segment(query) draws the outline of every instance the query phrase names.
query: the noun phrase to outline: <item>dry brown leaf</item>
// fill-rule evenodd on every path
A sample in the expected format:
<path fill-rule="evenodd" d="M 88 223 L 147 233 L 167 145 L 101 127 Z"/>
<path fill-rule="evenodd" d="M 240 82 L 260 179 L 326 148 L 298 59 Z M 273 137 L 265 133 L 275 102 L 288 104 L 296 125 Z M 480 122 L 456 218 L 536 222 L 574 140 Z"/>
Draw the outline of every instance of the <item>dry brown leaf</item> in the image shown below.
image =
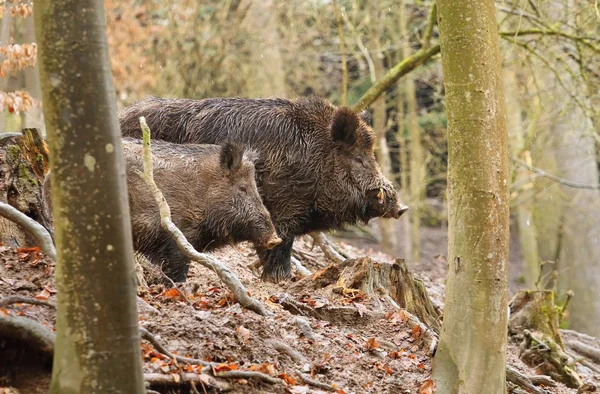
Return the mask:
<path fill-rule="evenodd" d="M 419 394 L 432 394 L 436 392 L 435 384 L 433 380 L 429 379 L 427 379 L 421 386 L 419 390 Z"/>
<path fill-rule="evenodd" d="M 48 300 L 50 295 L 51 295 L 49 291 L 45 289 L 44 289 L 33 298 L 35 298 L 40 300 L 44 300 L 44 301 Z"/>
<path fill-rule="evenodd" d="M 286 373 L 282 373 L 282 374 L 277 375 L 277 377 L 283 380 L 288 384 L 294 386 L 296 385 L 296 380 Z"/>
<path fill-rule="evenodd" d="M 417 325 L 415 325 L 412 330 L 412 336 L 414 339 L 418 339 L 420 337 L 421 333 L 421 327 Z"/>
<path fill-rule="evenodd" d="M 357 302 L 353 303 L 357 310 L 361 318 L 363 315 L 363 314 L 368 312 L 368 310 L 366 306 L 360 303 L 355 303 Z"/>
<path fill-rule="evenodd" d="M 246 343 L 249 341 L 250 335 L 250 330 L 242 326 L 239 326 L 236 331 L 239 337 Z"/>
<path fill-rule="evenodd" d="M 380 346 L 376 340 L 375 338 L 370 338 L 366 343 L 366 348 L 367 350 L 371 350 L 375 349 L 380 348 Z"/>

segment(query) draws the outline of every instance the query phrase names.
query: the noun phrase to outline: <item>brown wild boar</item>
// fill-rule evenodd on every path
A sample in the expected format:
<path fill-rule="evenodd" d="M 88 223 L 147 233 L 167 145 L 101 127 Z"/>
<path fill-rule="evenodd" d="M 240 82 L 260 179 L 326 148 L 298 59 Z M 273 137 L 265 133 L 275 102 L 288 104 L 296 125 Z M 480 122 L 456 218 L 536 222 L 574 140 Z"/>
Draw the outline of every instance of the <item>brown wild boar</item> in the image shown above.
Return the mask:
<path fill-rule="evenodd" d="M 152 147 L 154 180 L 170 206 L 172 220 L 196 250 L 201 252 L 214 250 L 227 244 L 249 241 L 260 251 L 274 248 L 281 240 L 276 233 L 268 211 L 263 204 L 255 183 L 254 154 L 246 151 L 238 144 L 227 143 L 223 145 L 183 145 L 153 140 Z M 142 254 L 152 263 L 161 266 L 164 273 L 175 282 L 185 281 L 189 267 L 189 261 L 179 249 L 169 233 L 162 228 L 158 207 L 148 187 L 137 171 L 143 172 L 141 139 L 124 138 L 123 142 L 134 250 Z M 51 179 L 48 175 L 44 184 L 44 199 L 51 208 L 50 189 Z"/>
<path fill-rule="evenodd" d="M 252 153 L 245 153 L 240 145 L 229 143 L 222 145 L 181 145 L 156 140 L 152 144 L 154 179 L 171 209 L 173 222 L 183 233 L 197 251 L 209 251 L 231 243 L 251 241 L 257 250 L 271 250 L 282 241 L 276 233 L 268 211 L 263 204 L 255 182 L 255 170 L 252 161 Z M 125 160 L 134 249 L 147 257 L 152 263 L 161 264 L 166 275 L 175 281 L 185 281 L 190 262 L 180 251 L 170 235 L 161 227 L 159 210 L 148 187 L 136 171 L 143 171 L 141 140 L 123 138 L 123 147 Z"/>
<path fill-rule="evenodd" d="M 227 141 L 238 142 L 258 153 L 255 163 L 257 184 L 264 203 L 283 242 L 272 250 L 260 250 L 259 254 L 263 267 L 263 279 L 273 281 L 284 279 L 291 275 L 290 259 L 294 237 L 310 232 L 333 229 L 378 217 L 399 218 L 408 208 L 400 202 L 392 185 L 381 173 L 374 156 L 374 133 L 363 118 L 348 108 L 335 106 L 317 97 L 301 98 L 297 100 L 224 98 L 196 100 L 182 99 L 163 99 L 151 97 L 140 101 L 120 112 L 120 123 L 123 135 L 137 137 L 141 135 L 138 118 L 144 115 L 153 132 L 153 138 L 184 144 L 193 143 L 221 144 Z"/>

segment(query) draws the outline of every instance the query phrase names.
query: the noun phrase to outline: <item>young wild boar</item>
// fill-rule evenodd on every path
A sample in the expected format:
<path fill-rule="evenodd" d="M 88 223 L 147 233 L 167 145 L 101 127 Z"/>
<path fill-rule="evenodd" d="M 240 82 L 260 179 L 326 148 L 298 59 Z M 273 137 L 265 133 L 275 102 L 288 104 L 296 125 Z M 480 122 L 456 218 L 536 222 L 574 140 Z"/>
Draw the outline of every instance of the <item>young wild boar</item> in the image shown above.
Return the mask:
<path fill-rule="evenodd" d="M 290 257 L 295 236 L 310 232 L 337 228 L 360 221 L 365 222 L 374 217 L 399 218 L 408 208 L 400 203 L 391 183 L 383 177 L 374 157 L 374 134 L 363 118 L 347 107 L 338 108 L 315 96 L 296 100 L 278 99 L 249 99 L 231 98 L 198 100 L 147 98 L 123 110 L 119 115 L 123 135 L 139 137 L 141 133 L 138 118 L 144 115 L 156 138 L 177 143 L 199 143 L 220 144 L 227 140 L 241 143 L 257 152 L 258 158 L 255 162 L 257 184 L 264 203 L 269 211 L 278 234 L 284 241 L 272 250 L 260 250 L 259 254 L 263 267 L 263 279 L 273 281 L 284 279 L 290 275 Z"/>
<path fill-rule="evenodd" d="M 256 186 L 252 154 L 246 154 L 240 145 L 228 143 L 224 145 L 181 145 L 155 140 L 152 145 L 154 180 L 170 206 L 174 223 L 198 251 L 210 251 L 230 243 L 252 241 L 258 250 L 270 250 L 282 241 L 276 233 L 269 214 L 262 202 Z M 185 281 L 190 262 L 180 251 L 170 235 L 161 227 L 158 207 L 148 187 L 136 171 L 143 171 L 141 140 L 123 138 L 123 146 L 126 169 L 134 249 L 147 257 L 152 263 L 162 264 L 164 273 L 175 281 Z"/>

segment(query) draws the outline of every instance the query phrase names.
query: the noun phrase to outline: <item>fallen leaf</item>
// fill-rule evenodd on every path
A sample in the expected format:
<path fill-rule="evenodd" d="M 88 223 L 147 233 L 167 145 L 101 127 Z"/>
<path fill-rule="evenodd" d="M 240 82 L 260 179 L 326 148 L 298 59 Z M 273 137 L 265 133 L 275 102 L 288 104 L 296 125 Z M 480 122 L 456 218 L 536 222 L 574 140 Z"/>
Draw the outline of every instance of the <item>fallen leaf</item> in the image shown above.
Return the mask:
<path fill-rule="evenodd" d="M 419 394 L 432 394 L 436 392 L 435 384 L 432 379 L 427 379 L 421 386 L 419 390 Z"/>
<path fill-rule="evenodd" d="M 375 338 L 370 338 L 366 343 L 366 348 L 367 350 L 371 350 L 379 348 L 380 346 L 376 340 Z"/>
<path fill-rule="evenodd" d="M 412 337 L 415 339 L 419 338 L 421 334 L 421 327 L 419 325 L 415 325 L 412 330 Z"/>
<path fill-rule="evenodd" d="M 181 376 L 178 374 L 172 373 L 169 375 L 171 375 L 175 383 L 179 383 L 181 379 Z"/>
<path fill-rule="evenodd" d="M 163 365 L 159 368 L 164 372 L 166 373 L 170 372 L 170 367 L 167 365 Z"/>
<path fill-rule="evenodd" d="M 219 364 L 218 366 L 214 367 L 213 368 L 214 372 L 218 372 L 229 371 L 238 370 L 238 368 L 239 368 L 237 364 Z"/>
<path fill-rule="evenodd" d="M 45 301 L 48 300 L 50 295 L 51 295 L 49 291 L 44 288 L 41 292 L 37 294 L 34 298 Z"/>
<path fill-rule="evenodd" d="M 183 295 L 180 290 L 175 288 L 170 288 L 172 289 L 165 290 L 162 294 L 165 298 L 172 299 L 182 299 L 184 298 Z"/>
<path fill-rule="evenodd" d="M 246 343 L 249 341 L 250 335 L 250 330 L 242 326 L 239 326 L 236 331 L 239 337 Z"/>
<path fill-rule="evenodd" d="M 296 384 L 296 382 L 294 378 L 293 378 L 289 375 L 285 373 L 284 373 L 277 375 L 277 377 L 285 381 L 287 384 L 295 386 Z"/>

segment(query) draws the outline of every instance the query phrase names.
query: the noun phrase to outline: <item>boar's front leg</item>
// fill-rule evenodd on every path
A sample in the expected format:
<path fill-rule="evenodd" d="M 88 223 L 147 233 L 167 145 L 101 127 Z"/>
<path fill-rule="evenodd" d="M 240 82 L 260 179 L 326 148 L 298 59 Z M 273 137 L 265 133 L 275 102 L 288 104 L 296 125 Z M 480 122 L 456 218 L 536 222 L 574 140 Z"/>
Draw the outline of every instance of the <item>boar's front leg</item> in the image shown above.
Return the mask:
<path fill-rule="evenodd" d="M 283 280 L 288 279 L 291 275 L 291 260 L 292 248 L 295 236 L 291 235 L 284 237 L 280 235 L 283 240 L 278 246 L 270 250 L 264 250 L 259 252 L 259 257 L 263 268 L 262 279 L 265 281 L 273 282 L 277 283 Z"/>

